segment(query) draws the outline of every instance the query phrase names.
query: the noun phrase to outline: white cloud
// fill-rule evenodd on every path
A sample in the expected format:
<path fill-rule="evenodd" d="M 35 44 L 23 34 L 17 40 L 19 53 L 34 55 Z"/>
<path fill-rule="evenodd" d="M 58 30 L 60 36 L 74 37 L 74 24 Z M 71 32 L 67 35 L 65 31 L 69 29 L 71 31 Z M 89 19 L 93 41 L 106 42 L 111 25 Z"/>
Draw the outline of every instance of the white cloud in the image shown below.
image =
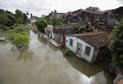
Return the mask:
<path fill-rule="evenodd" d="M 55 9 L 59 12 L 66 12 L 76 10 L 81 8 L 85 9 L 86 7 L 93 6 L 99 7 L 101 10 L 105 10 L 112 9 L 116 8 L 120 6 L 123 6 L 123 1 L 121 0 L 0 0 L 0 7 L 4 9 L 7 9 L 13 12 L 17 9 L 19 9 L 25 12 L 28 11 L 32 13 L 33 13 L 33 15 L 41 16 L 43 14 L 47 14 L 51 11 Z"/>

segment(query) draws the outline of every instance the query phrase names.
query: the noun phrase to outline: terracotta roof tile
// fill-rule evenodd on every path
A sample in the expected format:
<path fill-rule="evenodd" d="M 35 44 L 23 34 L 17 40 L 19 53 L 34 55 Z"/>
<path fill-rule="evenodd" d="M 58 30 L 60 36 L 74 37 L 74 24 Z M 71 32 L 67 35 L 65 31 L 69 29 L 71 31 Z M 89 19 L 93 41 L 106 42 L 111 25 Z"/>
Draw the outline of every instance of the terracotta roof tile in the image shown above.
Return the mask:
<path fill-rule="evenodd" d="M 105 32 L 90 32 L 90 33 L 76 34 L 68 35 L 71 36 L 75 36 L 87 43 L 93 46 L 93 47 L 97 48 L 101 47 L 106 46 L 110 43 L 111 35 Z"/>

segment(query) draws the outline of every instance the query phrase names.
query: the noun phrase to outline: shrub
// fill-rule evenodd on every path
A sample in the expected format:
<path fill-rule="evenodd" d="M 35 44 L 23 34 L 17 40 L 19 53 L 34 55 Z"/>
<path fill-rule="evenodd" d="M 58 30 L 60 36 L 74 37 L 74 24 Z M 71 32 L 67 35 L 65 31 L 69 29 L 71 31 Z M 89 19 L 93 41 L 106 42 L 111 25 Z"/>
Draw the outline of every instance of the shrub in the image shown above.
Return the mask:
<path fill-rule="evenodd" d="M 82 26 L 78 29 L 79 33 L 92 32 L 93 31 L 92 28 L 86 27 L 87 26 Z"/>
<path fill-rule="evenodd" d="M 44 33 L 44 29 L 47 25 L 47 20 L 46 22 L 44 18 L 42 18 L 38 20 L 35 22 L 36 27 L 37 25 L 38 30 Z"/>
<path fill-rule="evenodd" d="M 23 48 L 24 49 L 28 47 L 29 40 L 29 36 L 27 32 L 24 32 L 20 33 L 18 35 L 14 36 L 11 42 L 11 44 L 12 44 L 18 48 L 18 49 L 22 49 Z"/>
<path fill-rule="evenodd" d="M 115 28 L 112 32 L 112 39 L 110 43 L 109 48 L 111 50 L 112 54 L 112 63 L 116 66 L 123 69 L 123 19 Z"/>
<path fill-rule="evenodd" d="M 11 29 L 10 28 L 4 25 L 2 25 L 1 27 L 0 25 L 0 29 L 4 31 Z"/>
<path fill-rule="evenodd" d="M 69 56 L 71 51 L 67 48 L 64 50 L 64 55 L 67 56 Z"/>
<path fill-rule="evenodd" d="M 78 31 L 81 33 L 83 33 L 87 32 L 88 28 L 87 30 L 86 26 L 81 26 Z"/>

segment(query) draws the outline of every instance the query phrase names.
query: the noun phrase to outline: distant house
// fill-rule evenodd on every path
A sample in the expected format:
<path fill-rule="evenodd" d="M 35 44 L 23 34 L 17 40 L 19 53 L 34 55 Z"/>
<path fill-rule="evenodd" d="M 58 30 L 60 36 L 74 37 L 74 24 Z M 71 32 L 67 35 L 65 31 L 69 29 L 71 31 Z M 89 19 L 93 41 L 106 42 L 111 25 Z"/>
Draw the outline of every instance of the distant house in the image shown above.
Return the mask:
<path fill-rule="evenodd" d="M 44 30 L 46 35 L 50 38 L 52 39 L 53 37 L 53 25 L 47 25 L 47 26 Z"/>
<path fill-rule="evenodd" d="M 68 14 L 66 13 L 53 13 L 55 12 L 51 13 L 47 16 L 50 18 L 55 17 L 60 18 L 62 15 L 64 17 Z"/>
<path fill-rule="evenodd" d="M 33 23 L 35 22 L 39 19 L 41 19 L 37 17 L 33 17 L 29 19 L 29 23 L 35 28 L 37 28 L 35 24 Z"/>
<path fill-rule="evenodd" d="M 53 39 L 60 44 L 64 45 L 65 47 L 65 35 L 69 34 L 73 34 L 78 33 L 78 29 L 80 25 L 78 24 L 76 24 L 72 25 L 74 24 L 70 24 L 68 25 L 55 25 L 53 31 Z"/>
<path fill-rule="evenodd" d="M 91 33 L 76 34 L 66 35 L 66 47 L 68 48 L 73 52 L 77 54 L 77 57 L 78 55 L 81 59 L 82 58 L 91 63 L 93 63 L 103 58 L 107 57 L 107 55 L 109 52 L 108 47 L 107 49 L 107 45 L 109 45 L 110 39 L 110 35 L 104 32 L 89 32 Z"/>
<path fill-rule="evenodd" d="M 82 19 L 77 16 L 82 13 L 82 10 L 80 9 L 72 12 L 68 12 L 66 16 L 66 22 L 71 23 L 76 23 L 82 21 L 80 20 Z"/>
<path fill-rule="evenodd" d="M 117 25 L 120 20 L 123 19 L 123 6 L 115 9 L 104 11 L 96 11 L 86 10 L 82 10 L 80 9 L 72 12 L 68 12 L 67 16 L 66 17 L 66 22 L 69 23 L 76 23 L 74 22 L 79 23 L 81 23 L 83 25 L 90 23 L 89 24 L 92 28 L 93 26 L 94 31 L 95 30 L 99 29 L 97 30 L 108 31 L 112 31 L 112 30 L 114 27 L 114 25 Z"/>
<path fill-rule="evenodd" d="M 104 18 L 103 18 L 108 28 L 113 29 L 115 24 L 116 26 L 120 20 L 121 21 L 123 18 L 123 6 L 112 10 L 110 10 L 104 11 Z"/>
<path fill-rule="evenodd" d="M 35 18 L 31 18 L 30 21 L 31 24 L 37 21 L 36 20 Z"/>
<path fill-rule="evenodd" d="M 86 10 L 78 10 L 68 13 L 68 15 L 66 17 L 66 21 L 69 23 L 76 23 L 74 22 L 79 23 L 80 23 L 84 25 L 87 24 L 91 25 L 89 26 L 94 26 L 96 28 L 104 27 L 105 25 L 104 21 L 103 23 L 102 20 L 104 15 L 102 14 L 105 14 L 101 11 L 92 11 L 88 10 L 90 11 Z"/>

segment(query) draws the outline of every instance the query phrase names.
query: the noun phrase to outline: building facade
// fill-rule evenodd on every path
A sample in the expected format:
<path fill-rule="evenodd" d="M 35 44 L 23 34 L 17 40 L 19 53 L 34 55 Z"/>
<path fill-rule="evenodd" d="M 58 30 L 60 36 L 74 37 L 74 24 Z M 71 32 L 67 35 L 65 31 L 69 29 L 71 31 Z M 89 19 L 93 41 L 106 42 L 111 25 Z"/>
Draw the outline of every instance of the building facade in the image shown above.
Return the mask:
<path fill-rule="evenodd" d="M 109 44 L 110 40 L 110 35 L 104 32 L 92 32 L 88 33 L 78 34 L 66 35 L 66 47 L 68 48 L 78 56 L 83 59 L 84 59 L 90 63 L 93 63 L 97 61 L 105 58 L 106 57 L 109 50 L 108 51 L 107 45 Z"/>

